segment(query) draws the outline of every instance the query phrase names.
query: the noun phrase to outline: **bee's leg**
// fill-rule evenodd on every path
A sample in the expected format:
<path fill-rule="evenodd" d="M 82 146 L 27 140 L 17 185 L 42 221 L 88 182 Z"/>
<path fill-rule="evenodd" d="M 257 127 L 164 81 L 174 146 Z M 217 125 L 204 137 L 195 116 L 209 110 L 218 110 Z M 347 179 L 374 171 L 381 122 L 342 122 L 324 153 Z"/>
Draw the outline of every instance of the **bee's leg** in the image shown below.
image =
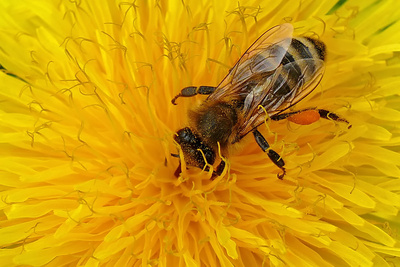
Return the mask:
<path fill-rule="evenodd" d="M 321 118 L 327 119 L 335 121 L 342 122 L 349 124 L 349 128 L 351 128 L 351 126 L 347 120 L 343 118 L 342 118 L 336 114 L 327 110 L 314 108 L 309 108 L 293 112 L 283 113 L 271 116 L 271 119 L 277 121 L 285 119 L 287 119 L 297 124 L 303 125 L 307 125 L 313 123 L 317 121 Z"/>
<path fill-rule="evenodd" d="M 318 109 L 319 114 L 321 118 L 327 119 L 335 121 L 347 123 L 348 124 L 348 128 L 349 130 L 352 126 L 346 119 L 342 118 L 336 114 L 331 112 L 327 110 L 322 109 Z"/>
<path fill-rule="evenodd" d="M 216 87 L 208 86 L 199 86 L 201 87 L 189 86 L 191 87 L 186 87 L 182 89 L 180 93 L 177 95 L 171 100 L 172 104 L 176 105 L 176 100 L 180 97 L 191 97 L 197 95 L 197 94 L 208 95 L 215 91 Z"/>
<path fill-rule="evenodd" d="M 286 173 L 286 169 L 284 168 L 285 164 L 282 158 L 278 153 L 271 149 L 267 141 L 257 129 L 256 128 L 253 132 L 255 140 L 262 150 L 267 153 L 267 154 L 273 163 L 283 171 L 283 173 L 277 175 L 278 179 L 283 179 Z"/>
<path fill-rule="evenodd" d="M 179 164 L 177 168 L 174 173 L 174 176 L 178 178 L 181 172 L 181 162 L 179 162 Z"/>
<path fill-rule="evenodd" d="M 275 115 L 270 116 L 271 120 L 277 121 L 287 119 L 294 116 L 295 115 L 299 115 L 304 112 L 311 110 L 314 112 L 316 112 L 316 117 L 317 115 L 319 120 L 319 114 L 316 110 L 315 108 L 308 108 L 306 109 L 299 110 L 297 111 L 284 113 L 280 113 Z"/>
<path fill-rule="evenodd" d="M 212 180 L 214 180 L 216 177 L 221 175 L 225 167 L 225 162 L 226 161 L 222 160 L 221 161 L 214 172 L 213 173 L 211 179 Z"/>

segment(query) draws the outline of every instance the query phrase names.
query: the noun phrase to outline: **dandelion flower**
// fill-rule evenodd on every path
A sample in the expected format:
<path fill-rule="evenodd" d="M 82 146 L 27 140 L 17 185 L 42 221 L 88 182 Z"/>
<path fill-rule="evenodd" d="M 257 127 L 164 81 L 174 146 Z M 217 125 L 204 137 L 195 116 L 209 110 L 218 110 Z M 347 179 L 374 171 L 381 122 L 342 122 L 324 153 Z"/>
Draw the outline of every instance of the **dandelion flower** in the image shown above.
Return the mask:
<path fill-rule="evenodd" d="M 4 1 L 0 2 L 0 189 L 0 262 L 5 266 L 326 266 L 399 266 L 400 150 L 400 79 L 400 3 L 394 0 L 372 1 L 211 1 L 104 1 L 100 4 L 93 1 Z M 184 169 L 179 178 L 173 176 L 180 160 L 170 155 L 179 151 L 172 137 L 177 130 L 187 125 L 186 110 L 200 103 L 205 97 L 180 99 L 177 107 L 169 102 L 183 87 L 191 85 L 217 85 L 249 45 L 267 29 L 286 22 L 293 24 L 296 35 L 316 36 L 326 44 L 327 56 L 324 78 L 312 94 L 294 108 L 316 107 L 329 109 L 349 120 L 353 128 L 324 119 L 310 125 L 300 126 L 287 121 L 267 122 L 258 128 L 285 160 L 288 172 L 282 181 L 276 178 L 278 170 L 250 137 L 244 138 L 237 150 L 227 158 L 227 167 L 219 178 L 210 181 L 210 173 L 194 168 Z"/>

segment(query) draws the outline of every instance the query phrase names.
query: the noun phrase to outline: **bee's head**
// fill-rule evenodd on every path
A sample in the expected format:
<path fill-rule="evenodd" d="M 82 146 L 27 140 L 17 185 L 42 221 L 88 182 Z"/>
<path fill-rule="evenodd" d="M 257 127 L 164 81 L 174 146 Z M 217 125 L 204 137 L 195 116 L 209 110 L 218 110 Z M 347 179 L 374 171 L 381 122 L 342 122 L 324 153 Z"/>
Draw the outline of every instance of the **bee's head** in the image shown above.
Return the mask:
<path fill-rule="evenodd" d="M 212 148 L 203 143 L 197 135 L 195 135 L 189 127 L 178 130 L 174 137 L 175 140 L 180 146 L 184 155 L 185 160 L 188 165 L 195 166 L 200 168 L 204 167 L 206 163 L 205 161 L 206 159 L 207 163 L 212 165 L 215 161 L 215 153 Z"/>
<path fill-rule="evenodd" d="M 189 127 L 188 127 L 178 130 L 174 137 L 175 141 L 179 144 L 181 145 L 184 144 L 192 143 L 197 141 L 197 138 L 193 133 Z"/>

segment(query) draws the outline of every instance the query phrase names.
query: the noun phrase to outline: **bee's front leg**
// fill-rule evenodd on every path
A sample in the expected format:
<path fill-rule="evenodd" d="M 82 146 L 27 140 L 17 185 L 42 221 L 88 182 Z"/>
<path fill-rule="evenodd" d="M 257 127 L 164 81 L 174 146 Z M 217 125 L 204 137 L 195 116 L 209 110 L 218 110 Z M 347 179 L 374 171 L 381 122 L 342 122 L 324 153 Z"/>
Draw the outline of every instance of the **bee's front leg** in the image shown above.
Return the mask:
<path fill-rule="evenodd" d="M 186 87 L 182 89 L 180 93 L 177 95 L 171 100 L 172 104 L 176 105 L 176 100 L 180 97 L 191 97 L 197 95 L 197 94 L 208 95 L 215 91 L 216 87 L 208 86 L 202 86 L 198 87 L 194 86 L 189 86 L 191 87 Z"/>
<path fill-rule="evenodd" d="M 225 166 L 226 165 L 224 160 L 221 160 L 221 161 L 218 166 L 217 166 L 215 171 L 214 171 L 212 175 L 211 180 L 214 180 L 216 177 L 221 175 L 224 170 Z"/>
<path fill-rule="evenodd" d="M 278 178 L 281 179 L 286 175 L 286 169 L 284 168 L 285 164 L 282 158 L 278 153 L 271 149 L 267 141 L 257 129 L 256 128 L 253 132 L 254 137 L 257 143 L 263 151 L 267 153 L 267 154 L 273 163 L 283 171 L 283 173 L 277 175 Z"/>

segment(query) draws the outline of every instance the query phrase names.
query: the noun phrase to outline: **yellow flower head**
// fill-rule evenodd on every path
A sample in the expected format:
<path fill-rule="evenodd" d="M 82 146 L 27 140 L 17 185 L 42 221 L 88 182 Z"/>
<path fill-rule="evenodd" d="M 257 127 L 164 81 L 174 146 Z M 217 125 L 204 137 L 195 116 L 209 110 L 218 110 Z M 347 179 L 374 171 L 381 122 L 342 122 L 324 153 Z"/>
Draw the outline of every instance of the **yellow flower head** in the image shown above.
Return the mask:
<path fill-rule="evenodd" d="M 0 261 L 2 266 L 349 266 L 392 266 L 400 264 L 399 223 L 400 193 L 400 77 L 400 3 L 396 0 L 368 1 L 293 0 L 283 1 L 178 1 L 115 0 L 99 1 L 20 1 L 2 0 L 0 5 Z M 186 166 L 180 149 L 173 138 L 176 131 L 188 125 L 187 110 L 201 103 L 206 97 L 180 98 L 176 107 L 170 101 L 185 86 L 218 85 L 243 52 L 266 30 L 283 23 L 292 23 L 295 35 L 314 37 L 325 43 L 327 51 L 324 76 L 312 94 L 290 109 L 296 110 L 312 107 L 327 109 L 347 119 L 353 127 L 326 120 L 303 126 L 291 122 L 266 120 L 258 129 L 285 161 L 287 173 L 283 180 L 277 179 L 278 169 L 259 148 L 249 134 L 224 159 L 227 165 L 220 177 L 210 181 L 211 171 Z M 174 176 L 180 161 L 182 165 L 182 174 Z M 170 154 L 180 154 L 180 160 Z"/>

